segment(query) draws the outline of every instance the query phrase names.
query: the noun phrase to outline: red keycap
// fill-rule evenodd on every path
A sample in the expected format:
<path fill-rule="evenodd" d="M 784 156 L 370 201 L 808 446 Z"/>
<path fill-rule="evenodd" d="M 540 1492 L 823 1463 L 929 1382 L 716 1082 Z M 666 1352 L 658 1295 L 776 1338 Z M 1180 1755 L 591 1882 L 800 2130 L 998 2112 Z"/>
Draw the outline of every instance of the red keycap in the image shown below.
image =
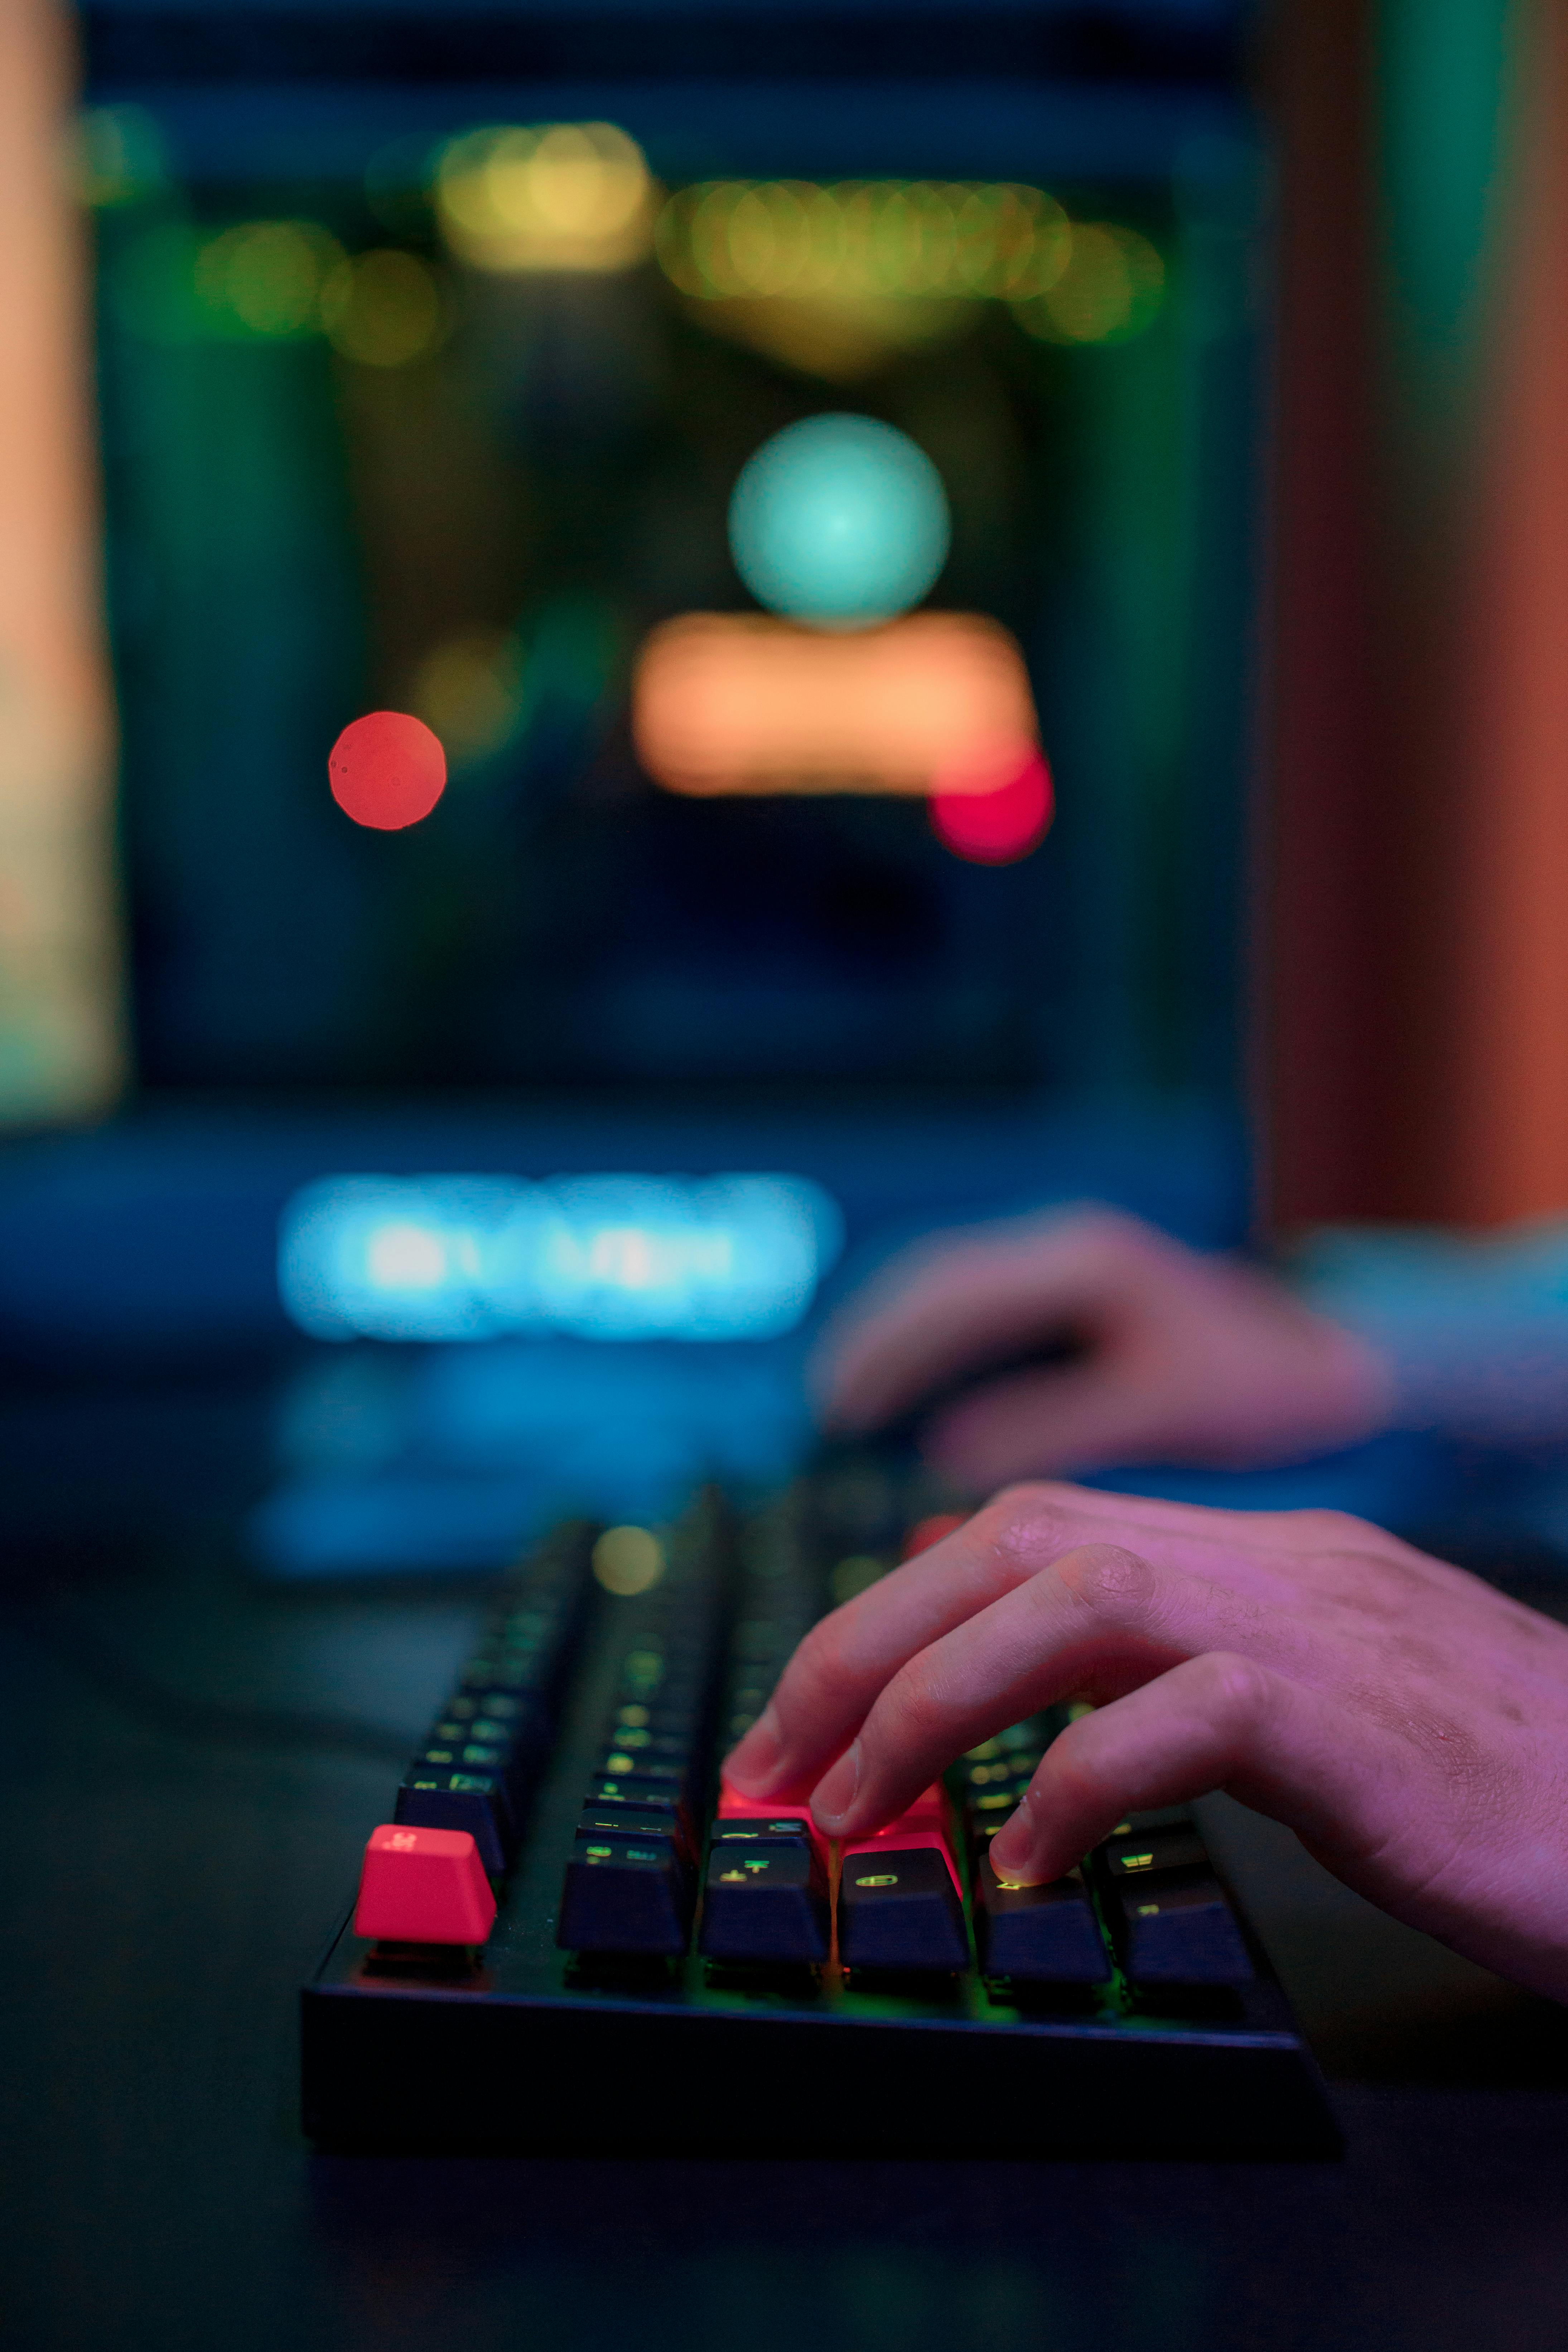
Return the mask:
<path fill-rule="evenodd" d="M 367 1938 L 447 1945 L 479 1945 L 488 1938 L 498 1908 L 474 1839 L 468 1832 L 390 1823 L 376 1827 L 367 1843 L 353 1927 L 355 1934 Z"/>
<path fill-rule="evenodd" d="M 966 1513 L 933 1515 L 921 1519 L 909 1528 L 904 1538 L 901 1551 L 901 1559 L 908 1560 L 941 1541 L 966 1523 Z"/>

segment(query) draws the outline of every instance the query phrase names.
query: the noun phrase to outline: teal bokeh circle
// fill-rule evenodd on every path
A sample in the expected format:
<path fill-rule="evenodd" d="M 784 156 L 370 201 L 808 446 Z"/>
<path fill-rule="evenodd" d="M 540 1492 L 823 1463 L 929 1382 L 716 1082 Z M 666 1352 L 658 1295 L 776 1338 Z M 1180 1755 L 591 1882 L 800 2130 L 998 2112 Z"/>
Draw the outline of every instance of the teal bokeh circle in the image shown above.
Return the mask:
<path fill-rule="evenodd" d="M 947 501 L 937 468 L 911 438 L 885 424 L 857 414 L 818 415 L 784 429 L 757 449 L 738 478 L 729 510 L 729 541 L 740 574 L 759 603 L 819 628 L 850 629 L 870 625 L 908 609 L 928 592 L 946 560 L 951 536 Z"/>

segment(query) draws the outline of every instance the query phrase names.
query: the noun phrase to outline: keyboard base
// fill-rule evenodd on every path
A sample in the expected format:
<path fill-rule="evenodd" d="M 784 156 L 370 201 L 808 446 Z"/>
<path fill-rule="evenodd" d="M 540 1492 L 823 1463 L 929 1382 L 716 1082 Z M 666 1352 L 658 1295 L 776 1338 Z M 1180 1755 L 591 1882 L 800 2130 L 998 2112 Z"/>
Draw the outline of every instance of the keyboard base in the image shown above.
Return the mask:
<path fill-rule="evenodd" d="M 636 2155 L 1333 2158 L 1342 2145 L 1321 2076 L 1273 1980 L 1263 1979 L 1237 1994 L 1176 1996 L 1163 2012 L 1131 2008 L 1120 1988 L 1015 2004 L 968 1975 L 943 1988 L 858 1990 L 830 1968 L 816 1980 L 744 1985 L 698 1959 L 593 1982 L 581 1963 L 509 1953 L 504 1932 L 492 1939 L 484 1973 L 462 1985 L 366 1976 L 364 1946 L 345 1930 L 303 2000 L 304 2124 L 320 2145 L 345 2150 Z"/>

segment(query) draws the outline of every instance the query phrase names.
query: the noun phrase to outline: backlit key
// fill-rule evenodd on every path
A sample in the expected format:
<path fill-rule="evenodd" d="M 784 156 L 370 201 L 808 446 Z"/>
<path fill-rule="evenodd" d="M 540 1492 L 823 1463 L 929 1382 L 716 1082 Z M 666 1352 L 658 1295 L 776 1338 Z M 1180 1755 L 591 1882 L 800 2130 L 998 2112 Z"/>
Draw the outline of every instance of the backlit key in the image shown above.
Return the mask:
<path fill-rule="evenodd" d="M 556 1942 L 563 1948 L 584 1954 L 678 1957 L 687 1951 L 696 1894 L 691 1872 L 669 1838 L 578 1833 L 567 1865 Z"/>
<path fill-rule="evenodd" d="M 891 1845 L 870 1840 L 845 1851 L 839 1886 L 838 1929 L 840 1958 L 850 1969 L 953 1971 L 968 1967 L 969 1948 L 962 1903 L 949 1860 L 934 1834 L 918 1844 Z"/>
<path fill-rule="evenodd" d="M 473 1838 L 486 1871 L 500 1876 L 510 1868 L 516 1840 L 515 1828 L 502 1780 L 492 1773 L 417 1765 L 411 1767 L 398 1790 L 395 1805 L 396 1822 L 467 1832 Z"/>
<path fill-rule="evenodd" d="M 1026 1981 L 1093 1984 L 1105 1981 L 1110 1974 L 1108 1954 L 1079 1870 L 1047 1885 L 1026 1886 L 998 1877 L 987 1852 L 976 1857 L 974 1874 L 975 1902 L 974 1923 L 982 1969 L 985 1973 Z"/>
<path fill-rule="evenodd" d="M 766 1837 L 742 1830 L 716 1835 L 710 1855 L 700 1948 L 709 1958 L 735 1962 L 822 1962 L 829 1957 L 830 1918 L 826 1874 L 810 1840 L 804 1836 Z"/>
<path fill-rule="evenodd" d="M 1235 1916 L 1217 1881 L 1206 1874 L 1183 1873 L 1138 1885 L 1124 1878 L 1115 1888 L 1106 1904 L 1113 1935 L 1125 1972 L 1136 1984 L 1236 1985 L 1251 1980 L 1254 1969 Z"/>

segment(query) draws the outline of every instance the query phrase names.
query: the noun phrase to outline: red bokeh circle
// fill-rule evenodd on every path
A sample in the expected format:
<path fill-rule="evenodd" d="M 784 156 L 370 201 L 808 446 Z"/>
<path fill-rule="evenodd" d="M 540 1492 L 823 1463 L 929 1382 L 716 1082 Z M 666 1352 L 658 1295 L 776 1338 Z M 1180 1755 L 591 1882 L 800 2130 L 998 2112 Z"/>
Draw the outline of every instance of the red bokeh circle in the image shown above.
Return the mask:
<path fill-rule="evenodd" d="M 946 847 L 969 862 L 1000 865 L 1020 860 L 1037 846 L 1048 829 L 1055 808 L 1051 773 L 1042 754 L 1032 748 L 1022 763 L 1001 785 L 984 791 L 936 790 L 930 798 L 931 826 Z"/>
<path fill-rule="evenodd" d="M 353 721 L 338 737 L 328 760 L 331 793 L 344 814 L 360 825 L 384 830 L 402 829 L 428 816 L 441 796 L 447 782 L 447 758 L 437 736 L 416 716 L 394 711 L 374 711 Z"/>

